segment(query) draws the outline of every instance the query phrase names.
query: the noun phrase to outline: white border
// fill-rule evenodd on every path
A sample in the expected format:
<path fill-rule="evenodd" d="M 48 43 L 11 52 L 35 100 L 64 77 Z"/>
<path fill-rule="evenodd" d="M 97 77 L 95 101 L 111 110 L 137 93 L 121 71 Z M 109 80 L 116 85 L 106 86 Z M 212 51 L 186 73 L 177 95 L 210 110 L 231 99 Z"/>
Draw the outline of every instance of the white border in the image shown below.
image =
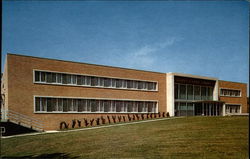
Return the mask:
<path fill-rule="evenodd" d="M 151 100 L 133 99 L 127 99 L 109 98 L 105 98 L 87 97 L 79 97 L 61 96 L 46 96 L 34 95 L 33 98 L 33 113 L 38 114 L 137 114 L 154 113 L 152 112 L 72 112 L 63 112 L 59 111 L 49 112 L 36 112 L 35 109 L 35 98 L 38 97 L 56 98 L 61 98 L 78 99 L 88 99 L 105 100 L 109 100 L 126 101 L 135 101 L 152 102 L 156 102 L 156 108 L 155 113 L 159 113 L 158 106 L 159 101 L 157 100 Z"/>
<path fill-rule="evenodd" d="M 241 114 L 242 112 L 242 104 L 236 103 L 225 103 L 225 113 L 228 114 Z M 240 107 L 240 112 L 238 113 L 226 113 L 226 106 L 229 105 L 239 105 Z"/>
<path fill-rule="evenodd" d="M 228 97 L 237 98 L 241 98 L 242 96 L 242 90 L 240 89 L 233 89 L 224 87 L 220 87 L 219 90 L 219 96 L 224 97 Z M 221 95 L 221 89 L 234 90 L 240 91 L 240 96 L 233 96 L 225 95 Z"/>

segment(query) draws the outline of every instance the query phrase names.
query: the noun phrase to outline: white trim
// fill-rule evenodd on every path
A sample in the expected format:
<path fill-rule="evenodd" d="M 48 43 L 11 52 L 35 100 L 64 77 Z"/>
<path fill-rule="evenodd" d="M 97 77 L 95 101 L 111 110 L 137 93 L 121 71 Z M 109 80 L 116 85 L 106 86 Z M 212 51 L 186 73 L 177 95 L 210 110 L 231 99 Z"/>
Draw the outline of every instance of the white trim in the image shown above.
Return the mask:
<path fill-rule="evenodd" d="M 225 103 L 225 114 L 241 114 L 242 112 L 242 104 L 236 103 Z M 240 106 L 240 112 L 238 113 L 226 113 L 226 107 L 227 105 L 231 106 L 229 105 L 235 105 Z"/>
<path fill-rule="evenodd" d="M 222 97 L 236 97 L 237 98 L 242 97 L 242 90 L 240 89 L 233 89 L 225 87 L 220 87 L 219 90 L 219 96 Z M 225 95 L 221 95 L 221 89 L 225 89 L 230 91 L 231 90 L 235 91 L 233 90 L 237 91 L 240 91 L 240 96 L 235 96 Z"/>
<path fill-rule="evenodd" d="M 129 90 L 143 91 L 152 92 L 157 92 L 159 89 L 159 85 L 158 81 L 143 80 L 139 79 L 121 78 L 117 77 L 101 76 L 85 74 L 80 74 L 72 73 L 62 72 L 46 70 L 33 69 L 33 83 L 38 84 L 56 85 L 67 86 L 85 87 L 96 88 L 102 88 L 106 89 L 107 88 L 112 89 Z M 55 82 L 47 83 L 48 82 L 42 82 L 41 79 L 39 80 L 41 81 L 35 81 L 35 71 L 40 71 L 44 72 L 57 73 L 64 74 L 75 75 L 79 75 L 91 77 L 107 78 L 111 79 L 111 86 L 107 87 L 103 86 L 100 85 L 96 86 L 87 85 L 86 79 L 87 80 L 85 77 L 85 83 L 86 85 L 81 85 L 73 84 L 73 82 L 72 82 L 69 84 L 57 83 L 57 79 L 55 84 Z M 151 82 L 156 83 L 156 89 L 154 90 L 145 89 L 129 88 L 124 88 L 122 83 L 122 87 L 116 87 L 116 83 L 114 86 L 115 86 L 114 88 L 112 84 L 114 80 L 114 79 L 123 80 L 131 80 L 133 83 L 133 87 L 135 82 L 135 81 L 146 82 Z M 40 74 L 40 78 L 41 78 L 41 73 Z M 46 81 L 46 79 L 44 80 Z M 72 78 L 71 79 L 72 81 Z M 62 82 L 62 79 L 61 80 Z"/>
<path fill-rule="evenodd" d="M 102 76 L 96 75 L 90 74 L 92 75 L 88 74 L 77 73 L 63 72 L 55 71 L 47 70 L 33 69 L 33 72 L 37 71 L 41 71 L 55 73 L 69 74 L 74 75 L 80 75 L 87 76 L 100 77 L 107 78 L 118 79 L 131 80 L 138 81 L 153 82 L 157 82 L 158 84 L 158 81 L 148 80 L 144 80 L 132 78 L 123 78 L 119 77 L 107 76 Z"/>
<path fill-rule="evenodd" d="M 102 98 L 82 97 L 78 97 L 60 96 L 44 96 L 34 95 L 33 98 L 33 113 L 38 114 L 38 113 L 42 113 L 46 114 L 47 113 L 51 114 L 55 113 L 66 114 L 99 114 L 103 113 L 104 114 L 114 114 L 119 113 L 117 114 L 139 113 L 139 114 L 146 113 L 158 113 L 158 100 L 151 100 L 133 99 L 126 99 L 108 98 Z M 86 111 L 82 112 L 69 111 L 65 112 L 61 111 L 54 111 L 50 112 L 40 111 L 35 111 L 35 99 L 36 97 L 45 98 L 55 98 L 59 99 L 59 98 L 76 99 L 85 99 L 92 100 L 90 99 L 99 100 L 117 101 L 129 101 L 138 102 L 142 101 L 147 102 L 156 102 L 155 109 L 156 109 L 155 112 L 121 112 L 114 112 L 113 109 L 113 105 L 111 102 L 111 111 L 113 112 L 105 112 L 103 107 L 103 111 L 95 112 L 88 111 L 87 107 L 86 109 Z M 87 104 L 85 105 L 87 106 Z"/>

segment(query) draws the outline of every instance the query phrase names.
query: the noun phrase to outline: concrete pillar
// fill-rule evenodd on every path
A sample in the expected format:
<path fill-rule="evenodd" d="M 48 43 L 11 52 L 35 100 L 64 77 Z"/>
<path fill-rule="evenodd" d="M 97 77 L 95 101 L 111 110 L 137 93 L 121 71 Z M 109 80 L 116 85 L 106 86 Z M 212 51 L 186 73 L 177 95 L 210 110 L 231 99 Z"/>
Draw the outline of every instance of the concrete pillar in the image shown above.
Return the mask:
<path fill-rule="evenodd" d="M 213 92 L 213 99 L 214 101 L 218 101 L 219 92 L 217 91 L 219 91 L 219 87 L 218 80 L 216 80 L 215 86 Z"/>
<path fill-rule="evenodd" d="M 226 114 L 226 107 L 225 103 L 223 103 L 222 110 L 222 116 L 225 116 Z"/>
<path fill-rule="evenodd" d="M 167 78 L 166 76 L 167 81 L 166 82 L 167 92 L 166 97 L 167 101 L 166 106 L 166 112 L 170 112 L 169 113 L 170 116 L 174 116 L 174 110 L 175 112 L 174 107 L 174 77 L 173 73 L 168 73 L 166 74 Z"/>

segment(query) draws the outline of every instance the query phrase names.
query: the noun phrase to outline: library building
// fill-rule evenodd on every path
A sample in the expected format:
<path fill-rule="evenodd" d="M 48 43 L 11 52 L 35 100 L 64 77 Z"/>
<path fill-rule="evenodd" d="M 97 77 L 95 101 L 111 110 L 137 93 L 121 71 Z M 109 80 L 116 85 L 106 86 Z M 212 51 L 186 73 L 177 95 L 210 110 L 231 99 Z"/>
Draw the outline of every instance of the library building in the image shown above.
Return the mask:
<path fill-rule="evenodd" d="M 144 114 L 168 113 L 170 117 L 177 116 L 221 116 L 247 113 L 247 84 L 243 83 L 219 80 L 218 78 L 178 73 L 164 73 L 124 68 L 84 63 L 36 57 L 14 54 L 7 54 L 5 61 L 4 71 L 2 75 L 1 96 L 2 96 L 1 111 L 1 120 L 6 120 L 20 123 L 20 120 L 27 120 L 26 125 L 32 124 L 33 127 L 42 130 L 58 130 L 61 122 L 64 121 L 69 123 L 74 119 L 78 120 L 112 116 L 126 116 L 135 114 L 139 115 Z"/>

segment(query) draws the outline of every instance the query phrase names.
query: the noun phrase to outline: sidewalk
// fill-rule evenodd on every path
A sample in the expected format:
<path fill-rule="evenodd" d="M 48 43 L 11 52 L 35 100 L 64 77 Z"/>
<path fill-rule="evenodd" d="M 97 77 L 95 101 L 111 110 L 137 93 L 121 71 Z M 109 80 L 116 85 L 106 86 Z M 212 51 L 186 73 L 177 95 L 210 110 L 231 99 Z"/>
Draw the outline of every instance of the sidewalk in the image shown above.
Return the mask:
<path fill-rule="evenodd" d="M 163 118 L 148 120 L 144 120 L 133 122 L 123 123 L 117 124 L 107 125 L 92 127 L 88 127 L 76 129 L 71 130 L 57 131 L 50 131 L 40 132 L 34 133 L 24 134 L 9 136 L 1 136 L 2 139 L 9 138 L 19 137 L 26 136 L 31 136 L 47 134 L 61 133 L 65 133 L 79 131 L 89 130 L 102 128 L 106 128 L 118 126 L 129 125 L 142 123 L 158 121 L 165 120 L 180 118 L 184 118 L 182 117 L 172 117 L 170 118 Z"/>

